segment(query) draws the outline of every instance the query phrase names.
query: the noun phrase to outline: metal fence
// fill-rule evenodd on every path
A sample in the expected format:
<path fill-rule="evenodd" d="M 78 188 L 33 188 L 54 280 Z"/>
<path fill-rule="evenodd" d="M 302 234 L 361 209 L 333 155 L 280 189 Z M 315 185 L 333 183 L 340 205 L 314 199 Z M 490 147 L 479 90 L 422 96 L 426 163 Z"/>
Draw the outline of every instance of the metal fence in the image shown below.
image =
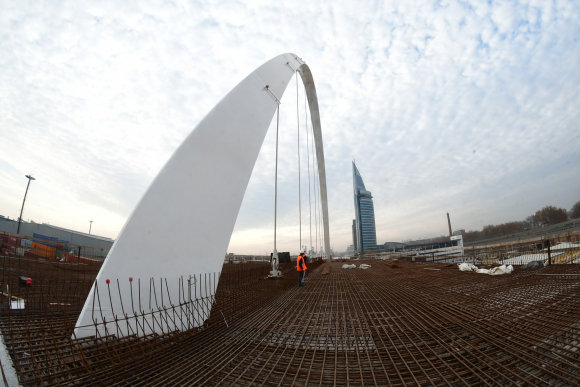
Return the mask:
<path fill-rule="evenodd" d="M 379 260 L 394 259 L 421 262 L 444 263 L 457 263 L 466 262 L 485 265 L 499 265 L 503 264 L 522 265 L 535 261 L 540 261 L 546 265 L 555 264 L 575 264 L 580 263 L 580 233 L 570 233 L 565 235 L 532 240 L 516 241 L 501 244 L 464 247 L 456 247 L 438 250 L 424 250 L 408 252 L 391 252 L 372 255 L 366 255 L 361 259 Z"/>

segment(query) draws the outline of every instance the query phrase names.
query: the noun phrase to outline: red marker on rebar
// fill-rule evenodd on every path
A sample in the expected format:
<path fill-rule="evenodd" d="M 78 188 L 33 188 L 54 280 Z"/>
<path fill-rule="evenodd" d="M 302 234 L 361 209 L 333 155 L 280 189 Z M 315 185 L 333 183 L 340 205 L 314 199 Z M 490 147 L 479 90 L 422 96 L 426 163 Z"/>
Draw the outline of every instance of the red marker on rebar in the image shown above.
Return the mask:
<path fill-rule="evenodd" d="M 109 284 L 110 282 L 110 280 L 108 279 L 106 279 L 106 283 Z"/>
<path fill-rule="evenodd" d="M 132 282 L 133 280 L 133 278 L 131 277 L 129 277 L 129 281 Z"/>
<path fill-rule="evenodd" d="M 28 279 L 27 277 L 26 283 L 27 285 L 31 285 L 32 281 L 33 280 L 29 277 Z"/>

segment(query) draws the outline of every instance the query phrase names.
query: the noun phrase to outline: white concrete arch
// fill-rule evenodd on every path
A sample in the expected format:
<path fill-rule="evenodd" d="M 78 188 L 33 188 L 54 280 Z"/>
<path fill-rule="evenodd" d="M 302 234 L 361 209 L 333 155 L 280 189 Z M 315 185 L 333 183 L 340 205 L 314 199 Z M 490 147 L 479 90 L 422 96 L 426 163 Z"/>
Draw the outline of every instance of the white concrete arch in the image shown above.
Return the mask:
<path fill-rule="evenodd" d="M 298 70 L 307 92 L 317 157 L 326 254 L 330 255 L 326 179 L 319 110 L 314 82 L 309 67 L 296 55 L 288 53 L 275 57 L 255 70 L 226 95 L 189 134 L 157 175 L 138 203 L 122 229 L 96 279 L 97 289 L 93 287 L 76 324 L 75 334 L 77 338 L 95 335 L 94 322 L 113 321 L 116 317 L 133 316 L 132 310 L 140 308 L 127 305 L 132 289 L 134 305 L 138 305 L 136 292 L 137 278 L 148 289 L 151 277 L 155 279 L 158 293 L 162 278 L 174 285 L 165 290 L 165 306 L 169 305 L 168 298 L 174 306 L 183 298 L 177 285 L 179 277 L 186 279 L 191 275 L 221 271 L 225 254 L 251 174 L 267 131 L 278 106 L 276 99 L 281 99 L 294 71 Z M 141 299 L 141 310 L 149 312 L 149 302 Z M 95 289 L 100 293 L 100 309 L 95 295 Z M 110 286 L 105 283 L 107 279 L 111 280 Z M 128 277 L 136 279 L 132 284 Z"/>

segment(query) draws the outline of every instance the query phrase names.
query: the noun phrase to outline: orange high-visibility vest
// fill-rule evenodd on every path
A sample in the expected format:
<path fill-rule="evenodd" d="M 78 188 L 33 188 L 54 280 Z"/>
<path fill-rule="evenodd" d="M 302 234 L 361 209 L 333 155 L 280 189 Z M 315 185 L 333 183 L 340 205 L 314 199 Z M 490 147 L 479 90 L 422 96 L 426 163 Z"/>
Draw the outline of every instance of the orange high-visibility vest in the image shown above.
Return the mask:
<path fill-rule="evenodd" d="M 297 271 L 302 271 L 307 269 L 303 256 L 300 256 L 300 254 L 297 258 Z M 301 264 L 305 265 L 304 266 L 304 269 L 302 269 Z"/>

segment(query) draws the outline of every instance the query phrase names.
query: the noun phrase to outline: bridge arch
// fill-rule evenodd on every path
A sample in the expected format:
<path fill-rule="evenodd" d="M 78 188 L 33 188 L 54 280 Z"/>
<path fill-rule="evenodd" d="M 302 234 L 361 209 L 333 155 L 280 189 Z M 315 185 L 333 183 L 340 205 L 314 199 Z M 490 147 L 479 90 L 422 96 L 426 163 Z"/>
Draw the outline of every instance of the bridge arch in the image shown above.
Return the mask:
<path fill-rule="evenodd" d="M 95 335 L 95 324 L 113 321 L 116 316 L 133 315 L 134 311 L 121 303 L 137 285 L 128 281 L 129 277 L 146 281 L 154 280 L 164 288 L 163 279 L 174 280 L 201 273 L 215 273 L 220 271 L 249 180 L 263 142 L 278 105 L 277 99 L 281 99 L 288 84 L 298 70 L 306 90 L 315 143 L 322 209 L 325 252 L 330 255 L 326 177 L 320 119 L 316 90 L 310 68 L 295 54 L 287 53 L 276 57 L 263 64 L 238 84 L 207 114 L 184 140 L 154 179 L 132 212 L 111 249 L 99 273 L 76 324 L 75 333 L 77 338 Z M 182 297 L 178 286 L 170 286 L 165 297 L 175 304 Z M 95 302 L 100 293 L 100 304 L 95 308 Z M 114 296 L 108 297 L 107 290 Z"/>

